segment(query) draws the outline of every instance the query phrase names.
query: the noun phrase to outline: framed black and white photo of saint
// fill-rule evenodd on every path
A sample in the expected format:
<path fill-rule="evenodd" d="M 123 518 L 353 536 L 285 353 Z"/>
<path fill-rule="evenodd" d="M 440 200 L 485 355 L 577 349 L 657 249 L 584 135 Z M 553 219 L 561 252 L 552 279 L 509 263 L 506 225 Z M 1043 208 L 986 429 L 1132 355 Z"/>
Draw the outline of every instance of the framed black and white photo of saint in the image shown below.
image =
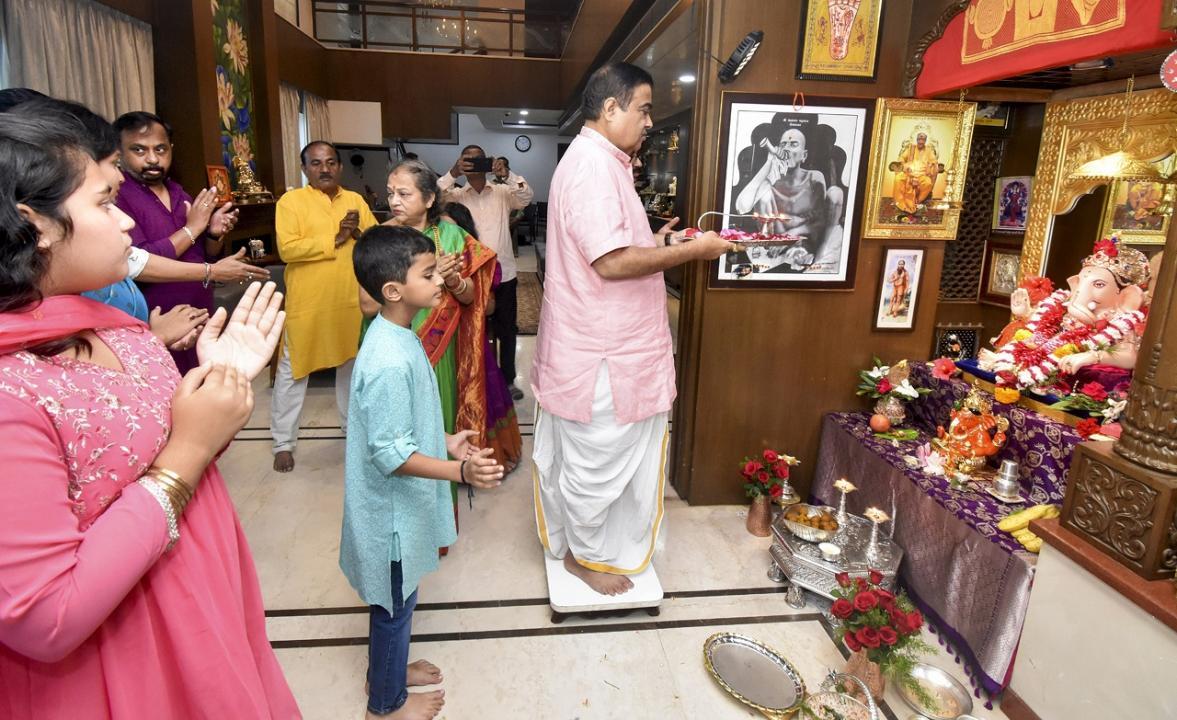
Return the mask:
<path fill-rule="evenodd" d="M 865 185 L 869 133 L 873 123 L 874 103 L 866 99 L 831 97 L 807 97 L 725 92 L 723 96 L 719 185 L 717 195 L 722 216 L 703 219 L 702 230 L 736 229 L 770 238 L 768 243 L 752 243 L 715 261 L 708 279 L 710 288 L 744 287 L 825 290 L 853 290 Z"/>

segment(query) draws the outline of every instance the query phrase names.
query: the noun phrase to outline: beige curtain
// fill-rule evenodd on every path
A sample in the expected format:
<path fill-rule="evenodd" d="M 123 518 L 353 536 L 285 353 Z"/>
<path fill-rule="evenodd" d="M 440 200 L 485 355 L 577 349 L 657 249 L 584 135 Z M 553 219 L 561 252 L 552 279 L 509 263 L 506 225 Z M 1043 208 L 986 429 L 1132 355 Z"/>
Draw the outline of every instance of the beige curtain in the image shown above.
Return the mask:
<path fill-rule="evenodd" d="M 300 98 L 298 89 L 286 83 L 280 83 L 280 102 L 282 142 L 284 165 L 284 188 L 300 188 L 304 184 L 300 168 L 300 161 L 299 154 L 300 150 L 299 117 Z"/>
<path fill-rule="evenodd" d="M 90 0 L 3 0 L 2 10 L 11 86 L 31 88 L 59 98 L 77 101 L 111 120 L 128 111 L 155 109 L 152 36 L 150 26 Z"/>
<path fill-rule="evenodd" d="M 304 108 L 308 121 L 308 133 L 309 141 L 325 140 L 330 142 L 332 138 L 330 124 L 328 104 L 325 100 L 308 92 L 304 92 Z"/>

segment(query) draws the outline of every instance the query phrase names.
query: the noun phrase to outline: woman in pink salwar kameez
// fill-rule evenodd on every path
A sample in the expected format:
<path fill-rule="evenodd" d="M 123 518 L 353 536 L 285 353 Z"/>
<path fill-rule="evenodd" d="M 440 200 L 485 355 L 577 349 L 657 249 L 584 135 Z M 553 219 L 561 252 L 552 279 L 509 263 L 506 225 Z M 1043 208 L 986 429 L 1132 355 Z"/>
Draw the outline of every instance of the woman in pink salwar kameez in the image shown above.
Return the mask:
<path fill-rule="evenodd" d="M 85 150 L 85 131 L 65 117 L 33 117 L 0 114 L 0 465 L 0 719 L 297 718 L 300 714 L 265 634 L 264 609 L 252 558 L 227 490 L 213 460 L 248 419 L 253 404 L 249 382 L 267 362 L 282 327 L 281 294 L 254 284 L 228 322 L 222 309 L 211 319 L 198 344 L 203 365 L 181 379 L 168 352 L 143 323 L 115 309 L 76 295 L 117 281 L 126 274 L 131 221 L 114 206 L 110 182 Z M 171 503 L 153 467 L 172 471 L 193 494 L 187 503 Z"/>

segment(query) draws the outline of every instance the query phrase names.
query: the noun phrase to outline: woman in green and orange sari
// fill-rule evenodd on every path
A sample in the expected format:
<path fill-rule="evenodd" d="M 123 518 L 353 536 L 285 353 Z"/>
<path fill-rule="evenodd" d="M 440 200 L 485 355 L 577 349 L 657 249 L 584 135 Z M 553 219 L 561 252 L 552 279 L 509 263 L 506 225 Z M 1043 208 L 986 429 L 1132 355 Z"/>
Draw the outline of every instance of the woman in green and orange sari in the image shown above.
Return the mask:
<path fill-rule="evenodd" d="M 437 270 L 443 277 L 446 291 L 440 304 L 435 308 L 422 310 L 413 320 L 412 327 L 419 337 L 437 376 L 446 433 L 473 429 L 479 435 L 470 442 L 479 447 L 486 447 L 486 375 L 483 357 L 486 327 L 485 316 L 491 293 L 496 256 L 494 252 L 471 237 L 456 225 L 442 220 L 435 173 L 421 161 L 406 160 L 394 167 L 388 178 L 388 199 L 392 217 L 387 223 L 415 228 L 433 241 L 437 252 Z M 453 485 L 456 502 L 457 484 Z"/>

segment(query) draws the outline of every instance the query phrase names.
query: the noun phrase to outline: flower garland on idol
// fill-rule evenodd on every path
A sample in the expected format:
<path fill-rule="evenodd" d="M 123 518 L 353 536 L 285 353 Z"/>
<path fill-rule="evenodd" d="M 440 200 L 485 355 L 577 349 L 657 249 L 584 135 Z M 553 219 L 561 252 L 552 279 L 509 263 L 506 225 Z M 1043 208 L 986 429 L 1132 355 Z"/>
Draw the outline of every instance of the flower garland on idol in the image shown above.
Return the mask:
<path fill-rule="evenodd" d="M 1070 295 L 1069 290 L 1058 290 L 1041 303 L 1023 329 L 1014 334 L 1014 340 L 995 355 L 999 365 L 1015 369 L 998 373 L 998 385 L 1005 386 L 1013 385 L 1020 389 L 1045 386 L 1054 381 L 1060 373 L 1059 359 L 1080 352 L 1106 350 L 1120 343 L 1145 321 L 1145 314 L 1138 310 L 1121 313 L 1110 319 L 1101 319 L 1093 326 L 1066 322 L 1066 302 Z"/>
<path fill-rule="evenodd" d="M 1056 382 L 1062 374 L 1059 360 L 1069 355 L 1084 352 L 1107 351 L 1135 333 L 1140 333 L 1146 318 L 1146 311 L 1138 310 L 1121 312 L 1110 318 L 1099 319 L 1093 327 L 1067 317 L 1067 302 L 1072 295 L 1069 289 L 1054 291 L 1040 303 L 1024 327 L 1014 334 L 1012 341 L 998 351 L 995 356 L 998 388 L 1041 388 Z M 1142 276 L 1134 267 L 1142 262 L 1143 256 L 1130 249 L 1121 255 L 1118 237 L 1114 235 L 1096 242 L 1092 255 L 1083 262 L 1084 267 L 1095 266 L 1109 269 L 1120 282 L 1148 282 L 1147 269 Z"/>

